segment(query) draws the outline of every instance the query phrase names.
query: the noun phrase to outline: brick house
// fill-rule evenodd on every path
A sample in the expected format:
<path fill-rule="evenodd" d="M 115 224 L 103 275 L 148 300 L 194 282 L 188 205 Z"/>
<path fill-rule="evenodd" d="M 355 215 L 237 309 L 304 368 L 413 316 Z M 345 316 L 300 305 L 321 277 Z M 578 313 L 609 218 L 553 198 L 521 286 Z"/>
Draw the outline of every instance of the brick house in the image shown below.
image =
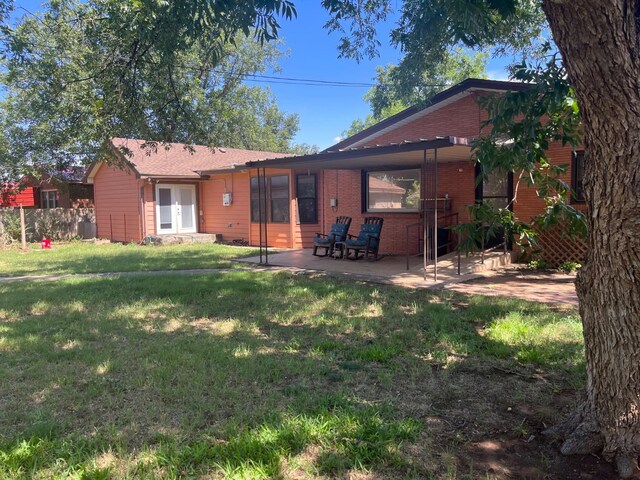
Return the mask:
<path fill-rule="evenodd" d="M 318 154 L 249 163 L 256 176 L 260 167 L 268 178 L 274 168 L 290 168 L 315 174 L 318 179 L 318 214 L 322 231 L 326 231 L 337 215 L 347 215 L 353 217 L 353 225 L 358 225 L 369 215 L 382 216 L 385 220 L 380 250 L 385 253 L 400 254 L 416 249 L 420 242 L 420 225 L 423 210 L 431 223 L 442 227 L 469 220 L 468 207 L 476 202 L 490 202 L 505 206 L 513 194 L 513 175 L 493 176 L 483 183 L 476 182 L 478 173 L 470 146 L 473 139 L 482 135 L 482 125 L 487 119 L 487 114 L 478 103 L 479 97 L 526 89 L 526 84 L 490 80 L 468 79 L 433 97 L 427 106 L 409 108 L 332 146 Z M 371 201 L 376 181 L 381 178 L 392 178 L 397 185 L 406 187 L 408 178 L 420 184 L 421 198 L 427 199 L 421 208 L 409 204 L 386 208 L 376 208 Z M 540 241 L 546 248 L 542 254 L 551 264 L 584 258 L 585 246 L 582 241 L 569 239 L 557 229 L 542 233 Z M 576 190 L 576 196 L 570 200 L 580 209 L 584 208 L 581 193 L 583 155 L 557 142 L 550 146 L 548 153 L 551 162 L 568 166 L 564 180 Z M 518 218 L 526 222 L 543 212 L 545 204 L 533 188 L 520 184 L 517 201 L 511 207 Z M 432 220 L 432 212 L 436 212 L 437 220 Z M 295 202 L 295 188 L 291 195 Z M 310 246 L 307 239 L 302 246 Z"/>
<path fill-rule="evenodd" d="M 127 241 L 139 240 L 151 232 L 163 233 L 162 217 L 175 218 L 175 208 L 184 210 L 175 199 L 184 194 L 194 219 L 191 231 L 222 234 L 224 239 L 243 239 L 251 244 L 290 248 L 311 247 L 316 232 L 326 232 L 339 214 L 351 216 L 354 231 L 367 216 L 384 217 L 380 253 L 401 254 L 420 249 L 424 228 L 439 227 L 438 236 L 450 225 L 469 220 L 468 207 L 479 201 L 505 205 L 512 196 L 513 180 L 510 175 L 494 175 L 479 186 L 471 142 L 482 134 L 482 124 L 488 117 L 477 101 L 479 97 L 528 88 L 522 83 L 468 79 L 438 94 L 425 106 L 409 108 L 317 154 L 294 156 L 264 152 L 196 147 L 191 154 L 178 144 L 150 155 L 140 153 L 141 141 L 128 141 L 134 151 L 128 168 L 120 169 L 97 163 L 90 169 L 89 180 L 94 183 L 99 236 L 123 241 L 124 228 L 116 225 L 126 213 Z M 569 165 L 565 180 L 580 192 L 582 156 L 574 154 L 572 147 L 553 144 L 548 151 L 552 163 Z M 582 256 L 584 245 L 550 232 L 541 236 L 553 263 Z M 521 184 L 513 211 L 524 222 L 544 211 L 544 202 L 532 188 Z M 192 185 L 193 199 L 180 188 Z"/>
<path fill-rule="evenodd" d="M 98 237 L 124 242 L 140 242 L 148 236 L 206 233 L 224 233 L 224 239 L 251 239 L 251 226 L 249 222 L 249 188 L 250 176 L 244 165 L 251 160 L 281 157 L 279 153 L 225 148 L 198 146 L 188 147 L 182 144 L 157 145 L 153 146 L 142 140 L 115 138 L 110 140 L 111 157 L 108 161 L 98 160 L 87 168 L 86 181 L 94 186 L 95 210 Z M 215 169 L 219 174 L 213 179 L 199 172 L 206 169 Z"/>

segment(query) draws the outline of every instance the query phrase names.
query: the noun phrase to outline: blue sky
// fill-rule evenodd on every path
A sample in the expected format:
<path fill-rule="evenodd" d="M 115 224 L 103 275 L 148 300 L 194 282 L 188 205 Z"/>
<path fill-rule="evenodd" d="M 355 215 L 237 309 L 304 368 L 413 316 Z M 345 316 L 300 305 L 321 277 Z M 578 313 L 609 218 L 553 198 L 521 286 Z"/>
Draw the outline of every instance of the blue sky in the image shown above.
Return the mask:
<path fill-rule="evenodd" d="M 320 0 L 297 0 L 298 18 L 291 21 L 281 20 L 281 36 L 285 42 L 284 48 L 289 51 L 289 56 L 281 61 L 281 70 L 277 75 L 284 77 L 319 80 L 372 83 L 378 65 L 397 63 L 401 53 L 389 45 L 388 33 L 392 25 L 393 18 L 379 27 L 379 39 L 382 44 L 379 57 L 359 63 L 351 59 L 339 59 L 337 47 L 340 36 L 336 33 L 330 34 L 323 27 L 329 17 L 320 4 Z M 347 129 L 354 119 L 365 117 L 369 111 L 368 105 L 363 99 L 367 87 L 340 87 L 261 83 L 270 88 L 275 95 L 280 108 L 288 113 L 298 113 L 300 120 L 300 129 L 295 139 L 297 143 L 315 144 L 322 149 L 333 144 L 342 132 Z M 506 79 L 505 59 L 491 60 L 488 66 L 489 78 Z M 41 2 L 37 0 L 16 0 L 15 5 L 34 12 L 40 9 Z M 21 11 L 17 9 L 16 14 L 21 15 Z"/>
<path fill-rule="evenodd" d="M 377 66 L 398 62 L 401 53 L 389 44 L 388 34 L 393 24 L 393 18 L 379 28 L 379 39 L 382 44 L 379 58 L 358 63 L 351 59 L 338 58 L 339 33 L 330 34 L 323 27 L 329 17 L 318 1 L 301 0 L 296 2 L 299 17 L 291 22 L 281 21 L 281 35 L 289 52 L 289 57 L 280 61 L 282 70 L 278 74 L 284 77 L 351 82 L 373 83 Z M 355 118 L 364 118 L 369 112 L 369 105 L 362 99 L 368 88 L 269 84 L 264 83 L 275 93 L 280 108 L 290 113 L 297 113 L 300 118 L 300 129 L 296 137 L 295 142 L 313 144 L 325 148 L 335 143 L 340 134 L 348 128 Z M 486 69 L 490 79 L 506 79 L 505 67 L 508 62 L 504 59 L 493 59 Z"/>

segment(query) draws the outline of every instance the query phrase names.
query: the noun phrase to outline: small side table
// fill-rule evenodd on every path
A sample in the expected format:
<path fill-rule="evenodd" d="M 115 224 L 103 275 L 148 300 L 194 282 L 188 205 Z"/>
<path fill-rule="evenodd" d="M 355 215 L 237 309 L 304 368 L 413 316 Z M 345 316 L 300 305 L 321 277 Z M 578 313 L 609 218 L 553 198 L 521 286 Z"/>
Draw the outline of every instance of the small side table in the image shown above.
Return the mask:
<path fill-rule="evenodd" d="M 343 259 L 345 254 L 346 246 L 345 242 L 335 242 L 334 245 L 333 258 L 336 259 Z"/>

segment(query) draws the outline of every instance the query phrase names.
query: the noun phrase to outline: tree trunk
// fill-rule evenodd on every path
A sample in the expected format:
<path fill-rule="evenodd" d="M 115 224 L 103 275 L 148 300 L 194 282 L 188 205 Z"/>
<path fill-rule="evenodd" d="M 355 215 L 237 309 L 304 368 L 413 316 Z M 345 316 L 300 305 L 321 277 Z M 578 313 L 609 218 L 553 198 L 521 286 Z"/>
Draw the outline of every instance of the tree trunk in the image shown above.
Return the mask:
<path fill-rule="evenodd" d="M 543 7 L 578 98 L 585 132 L 585 194 L 588 210 L 588 258 L 578 276 L 577 288 L 584 331 L 587 366 L 586 399 L 571 418 L 552 430 L 564 440 L 562 451 L 566 454 L 591 452 L 601 449 L 606 458 L 615 461 L 620 475 L 626 478 L 637 472 L 637 459 L 640 452 L 640 61 L 638 53 L 638 19 L 640 5 L 625 0 L 543 0 Z"/>

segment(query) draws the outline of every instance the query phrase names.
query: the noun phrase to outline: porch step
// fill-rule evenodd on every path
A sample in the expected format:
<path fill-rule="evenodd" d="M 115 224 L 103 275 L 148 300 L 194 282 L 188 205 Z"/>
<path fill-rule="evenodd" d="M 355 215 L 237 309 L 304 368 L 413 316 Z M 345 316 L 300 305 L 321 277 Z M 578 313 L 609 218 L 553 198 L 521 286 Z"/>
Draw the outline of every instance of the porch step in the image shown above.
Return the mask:
<path fill-rule="evenodd" d="M 511 264 L 511 251 L 506 254 L 495 252 L 497 253 L 487 254 L 486 253 L 484 263 L 477 263 L 470 267 L 471 273 L 476 273 L 489 270 L 494 270 L 507 265 Z M 476 253 L 476 260 L 480 260 L 480 254 Z"/>
<path fill-rule="evenodd" d="M 178 244 L 201 243 L 214 243 L 222 241 L 222 234 L 193 233 L 195 234 L 176 234 L 154 235 L 148 235 L 145 239 L 145 243 L 148 245 L 161 245 Z"/>
<path fill-rule="evenodd" d="M 510 251 L 506 253 L 493 251 L 485 253 L 484 262 L 482 262 L 482 257 L 480 252 L 475 252 L 461 256 L 461 272 L 463 275 L 474 274 L 486 271 L 495 270 L 512 263 L 512 256 Z M 442 256 L 438 258 L 438 271 L 441 272 L 448 270 L 457 271 L 457 253 L 453 252 Z M 433 273 L 433 260 L 430 260 L 427 269 L 428 275 Z M 415 272 L 422 272 L 422 267 L 420 266 L 413 267 Z"/>

